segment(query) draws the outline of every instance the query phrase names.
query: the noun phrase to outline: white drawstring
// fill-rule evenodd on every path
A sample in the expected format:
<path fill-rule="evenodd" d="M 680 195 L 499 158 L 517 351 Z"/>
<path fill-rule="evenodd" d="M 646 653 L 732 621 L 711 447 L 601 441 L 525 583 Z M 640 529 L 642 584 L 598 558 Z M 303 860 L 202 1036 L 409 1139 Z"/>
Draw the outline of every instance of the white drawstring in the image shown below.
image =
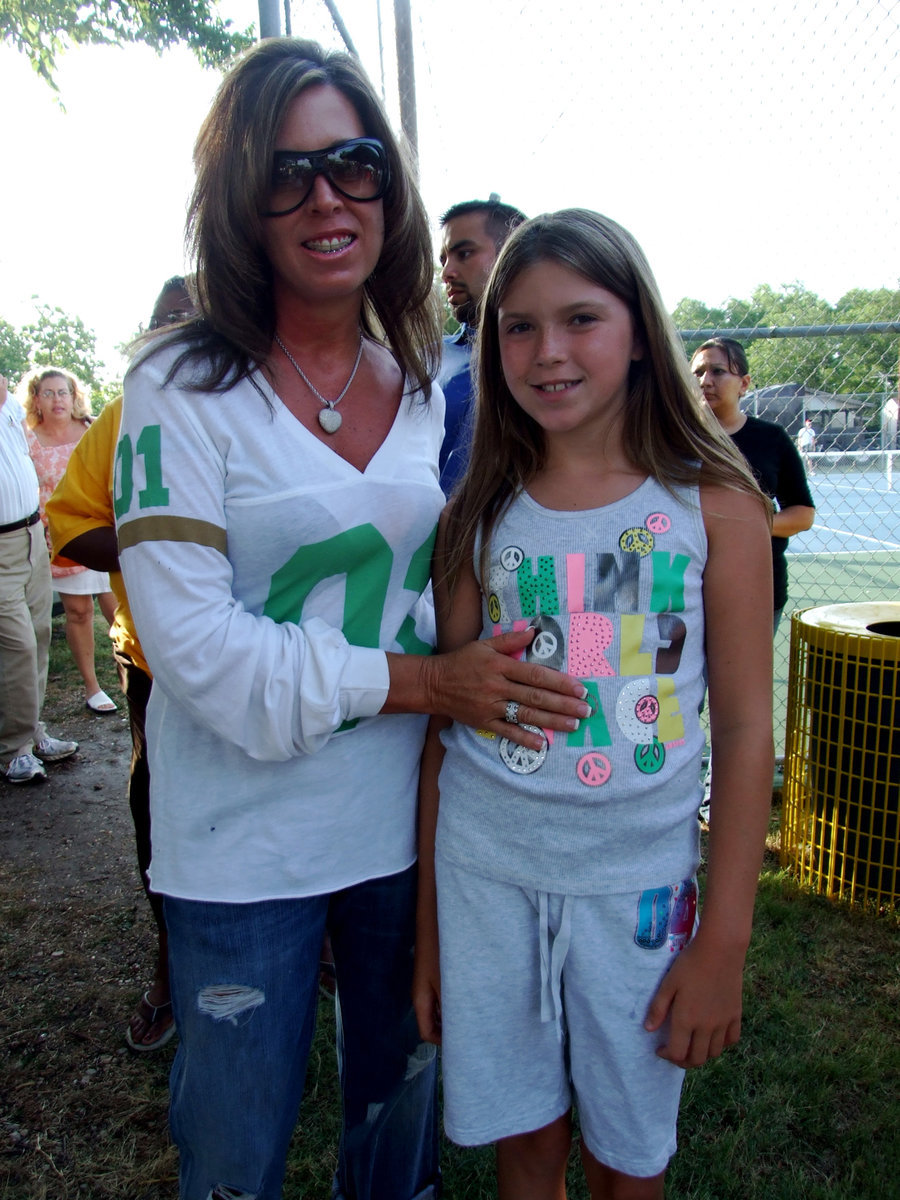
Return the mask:
<path fill-rule="evenodd" d="M 538 892 L 539 932 L 541 971 L 541 1022 L 556 1021 L 560 1023 L 559 1032 L 562 1037 L 561 1020 L 562 1016 L 561 975 L 571 940 L 572 897 L 564 895 L 560 919 L 559 930 L 552 939 L 549 926 L 549 897 L 547 892 Z"/>

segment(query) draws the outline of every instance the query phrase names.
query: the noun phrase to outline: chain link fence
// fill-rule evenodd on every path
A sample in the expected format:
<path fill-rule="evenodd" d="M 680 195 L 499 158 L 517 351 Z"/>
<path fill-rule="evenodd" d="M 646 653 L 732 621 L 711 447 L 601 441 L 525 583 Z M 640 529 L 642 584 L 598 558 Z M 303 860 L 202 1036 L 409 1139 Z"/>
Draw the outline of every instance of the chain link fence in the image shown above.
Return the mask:
<path fill-rule="evenodd" d="M 791 538 L 788 551 L 789 599 L 775 642 L 775 691 L 776 753 L 783 754 L 787 692 L 790 613 L 797 609 L 828 604 L 900 599 L 900 459 L 898 455 L 898 360 L 900 356 L 900 291 L 856 292 L 856 302 L 866 309 L 870 320 L 770 326 L 741 324 L 681 330 L 688 355 L 710 336 L 731 336 L 746 346 L 753 384 L 743 403 L 745 411 L 783 427 L 795 440 L 809 418 L 815 433 L 814 448 L 803 455 L 816 508 L 813 528 Z"/>

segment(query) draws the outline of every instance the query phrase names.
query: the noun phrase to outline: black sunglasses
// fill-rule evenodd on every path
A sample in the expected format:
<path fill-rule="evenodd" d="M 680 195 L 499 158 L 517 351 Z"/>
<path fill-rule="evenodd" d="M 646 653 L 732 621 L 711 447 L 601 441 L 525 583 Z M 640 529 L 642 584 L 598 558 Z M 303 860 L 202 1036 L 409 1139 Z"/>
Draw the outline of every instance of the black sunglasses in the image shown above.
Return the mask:
<path fill-rule="evenodd" d="M 268 209 L 260 214 L 265 217 L 275 217 L 290 214 L 302 206 L 310 195 L 317 175 L 324 175 L 334 190 L 349 200 L 365 202 L 377 200 L 385 195 L 390 177 L 387 155 L 381 142 L 373 138 L 358 138 L 339 143 L 324 150 L 313 152 L 285 150 L 275 151 L 273 170 L 268 196 Z"/>

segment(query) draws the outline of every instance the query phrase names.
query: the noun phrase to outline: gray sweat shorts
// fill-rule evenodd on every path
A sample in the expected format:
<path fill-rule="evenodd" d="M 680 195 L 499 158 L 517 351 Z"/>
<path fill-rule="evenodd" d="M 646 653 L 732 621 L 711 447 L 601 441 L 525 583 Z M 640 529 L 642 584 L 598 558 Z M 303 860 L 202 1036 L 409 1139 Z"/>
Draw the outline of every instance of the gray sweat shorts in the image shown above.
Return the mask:
<path fill-rule="evenodd" d="M 597 1161 L 626 1174 L 647 1178 L 662 1172 L 676 1148 L 676 1123 L 684 1071 L 655 1054 L 668 1030 L 646 1033 L 642 1024 L 660 980 L 696 929 L 696 882 L 692 879 L 651 887 L 638 894 L 571 896 L 539 892 L 478 876 L 437 855 L 437 877 L 440 944 L 444 1118 L 447 1135 L 459 1145 L 478 1145 L 542 1128 L 576 1105 L 583 1141 Z"/>

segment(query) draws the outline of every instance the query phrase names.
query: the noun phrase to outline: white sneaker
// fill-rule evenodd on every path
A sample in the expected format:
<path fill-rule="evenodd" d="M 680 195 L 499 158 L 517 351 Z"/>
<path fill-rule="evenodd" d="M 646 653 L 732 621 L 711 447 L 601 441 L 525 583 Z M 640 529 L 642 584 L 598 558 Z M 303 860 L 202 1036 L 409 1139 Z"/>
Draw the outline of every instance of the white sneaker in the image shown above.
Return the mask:
<path fill-rule="evenodd" d="M 4 772 L 5 777 L 10 784 L 22 784 L 37 780 L 47 779 L 47 774 L 42 762 L 32 754 L 24 754 L 13 758 Z"/>
<path fill-rule="evenodd" d="M 35 745 L 35 754 L 45 762 L 55 762 L 63 760 L 74 754 L 78 749 L 78 743 L 74 741 L 68 741 L 46 736 L 41 742 Z"/>

